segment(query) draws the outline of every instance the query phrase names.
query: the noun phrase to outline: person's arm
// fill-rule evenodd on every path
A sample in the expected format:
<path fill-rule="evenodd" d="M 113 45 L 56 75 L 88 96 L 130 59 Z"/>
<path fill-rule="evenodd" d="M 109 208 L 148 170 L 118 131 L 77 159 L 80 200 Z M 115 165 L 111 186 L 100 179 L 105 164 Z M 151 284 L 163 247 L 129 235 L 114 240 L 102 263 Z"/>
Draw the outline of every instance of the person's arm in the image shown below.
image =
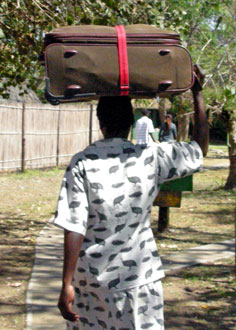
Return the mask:
<path fill-rule="evenodd" d="M 177 129 L 175 123 L 173 126 L 173 132 L 174 140 L 178 139 L 177 138 Z"/>
<path fill-rule="evenodd" d="M 149 134 L 154 142 L 156 142 L 155 137 L 154 139 L 153 133 L 149 133 Z"/>
<path fill-rule="evenodd" d="M 58 307 L 64 319 L 66 319 L 73 322 L 78 320 L 79 316 L 71 310 L 72 303 L 74 299 L 74 289 L 72 285 L 72 280 L 74 273 L 77 261 L 83 240 L 84 236 L 78 233 L 65 230 L 64 233 L 64 261 L 62 281 L 62 287 L 58 303 Z"/>
<path fill-rule="evenodd" d="M 197 142 L 202 150 L 204 156 L 206 156 L 208 150 L 209 138 L 209 128 L 206 113 L 204 107 L 204 101 L 202 92 L 201 79 L 203 79 L 203 75 L 200 68 L 197 66 L 194 67 L 196 74 L 195 81 L 192 90 L 194 105 L 194 123 L 192 139 L 193 140 Z"/>

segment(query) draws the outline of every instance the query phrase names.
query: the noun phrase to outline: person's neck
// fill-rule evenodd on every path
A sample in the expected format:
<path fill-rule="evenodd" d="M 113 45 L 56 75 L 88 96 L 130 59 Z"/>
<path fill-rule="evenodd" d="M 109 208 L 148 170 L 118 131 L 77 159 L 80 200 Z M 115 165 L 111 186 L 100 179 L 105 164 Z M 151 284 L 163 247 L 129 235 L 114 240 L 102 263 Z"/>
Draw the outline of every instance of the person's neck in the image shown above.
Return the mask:
<path fill-rule="evenodd" d="M 107 131 L 104 135 L 104 138 L 107 139 L 116 138 L 120 138 L 127 139 L 128 137 L 129 131 L 122 131 L 118 132 L 114 132 L 108 133 Z"/>

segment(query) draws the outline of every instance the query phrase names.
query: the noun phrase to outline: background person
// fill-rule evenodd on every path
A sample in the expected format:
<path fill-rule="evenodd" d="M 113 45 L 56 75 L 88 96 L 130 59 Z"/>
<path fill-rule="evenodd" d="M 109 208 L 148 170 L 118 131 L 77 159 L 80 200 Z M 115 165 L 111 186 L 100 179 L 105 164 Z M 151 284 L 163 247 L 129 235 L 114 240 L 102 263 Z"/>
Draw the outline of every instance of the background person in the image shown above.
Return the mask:
<path fill-rule="evenodd" d="M 137 120 L 135 127 L 136 133 L 136 143 L 139 144 L 146 144 L 146 145 L 151 143 L 151 141 L 156 142 L 156 141 L 153 135 L 154 131 L 155 131 L 154 128 L 152 120 L 149 118 L 150 114 L 150 110 L 146 109 L 143 109 L 141 110 L 142 116 L 141 118 Z"/>
<path fill-rule="evenodd" d="M 54 223 L 65 229 L 64 250 L 64 261 L 62 287 L 58 305 L 62 315 L 67 321 L 67 330 L 101 329 L 119 329 L 123 328 L 139 330 L 143 329 L 164 330 L 163 311 L 163 300 L 161 279 L 164 275 L 161 262 L 150 225 L 150 211 L 154 200 L 159 191 L 160 184 L 174 178 L 191 174 L 200 168 L 202 163 L 202 151 L 206 154 L 208 143 L 208 126 L 203 104 L 202 94 L 194 83 L 193 92 L 195 111 L 194 140 L 190 143 L 156 144 L 152 146 L 135 145 L 126 139 L 134 119 L 130 99 L 126 96 L 101 98 L 98 105 L 97 114 L 104 139 L 96 142 L 74 156 L 65 173 L 58 202 Z"/>
<path fill-rule="evenodd" d="M 159 133 L 159 141 L 162 142 L 174 142 L 177 138 L 177 130 L 176 126 L 172 121 L 172 116 L 171 114 L 167 114 L 165 117 L 165 121 L 161 126 Z"/>

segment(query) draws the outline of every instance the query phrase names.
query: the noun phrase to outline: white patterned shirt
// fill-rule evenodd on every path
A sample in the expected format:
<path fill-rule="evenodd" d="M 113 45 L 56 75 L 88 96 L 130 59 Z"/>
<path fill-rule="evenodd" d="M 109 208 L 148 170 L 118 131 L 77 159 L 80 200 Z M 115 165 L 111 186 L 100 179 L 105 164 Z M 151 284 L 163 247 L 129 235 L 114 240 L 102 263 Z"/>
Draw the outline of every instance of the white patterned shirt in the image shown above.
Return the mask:
<path fill-rule="evenodd" d="M 81 233 L 84 237 L 74 276 L 75 285 L 82 286 L 86 288 L 116 290 L 126 289 L 158 280 L 164 276 L 161 261 L 157 251 L 156 245 L 150 225 L 150 215 L 153 202 L 159 191 L 160 184 L 166 181 L 191 174 L 199 170 L 202 164 L 202 151 L 196 142 L 186 143 L 162 143 L 151 146 L 134 145 L 126 139 L 116 138 L 97 141 L 83 151 L 74 155 L 66 171 L 62 184 L 54 224 L 73 232 Z"/>
<path fill-rule="evenodd" d="M 146 116 L 144 116 L 137 120 L 135 128 L 136 130 L 136 143 L 139 144 L 147 144 L 151 141 L 150 138 L 149 133 L 153 133 L 154 132 L 154 128 L 152 120 Z"/>

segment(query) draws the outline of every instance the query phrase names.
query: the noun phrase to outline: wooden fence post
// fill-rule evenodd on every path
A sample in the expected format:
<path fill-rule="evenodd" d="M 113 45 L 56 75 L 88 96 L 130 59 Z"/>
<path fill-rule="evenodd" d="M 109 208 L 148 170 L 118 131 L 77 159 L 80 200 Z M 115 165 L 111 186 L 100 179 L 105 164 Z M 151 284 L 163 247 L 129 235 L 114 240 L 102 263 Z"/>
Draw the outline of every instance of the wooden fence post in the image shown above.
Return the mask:
<path fill-rule="evenodd" d="M 93 106 L 94 105 L 90 104 L 90 110 L 89 125 L 89 145 L 93 144 L 92 143 L 92 137 L 93 121 Z"/>
<path fill-rule="evenodd" d="M 23 103 L 22 106 L 22 131 L 21 148 L 21 172 L 24 172 L 25 170 L 25 103 Z"/>
<path fill-rule="evenodd" d="M 61 112 L 59 108 L 58 113 L 57 128 L 57 139 L 56 154 L 56 165 L 58 168 L 59 164 L 60 148 L 59 144 L 60 140 L 60 122 Z"/>

